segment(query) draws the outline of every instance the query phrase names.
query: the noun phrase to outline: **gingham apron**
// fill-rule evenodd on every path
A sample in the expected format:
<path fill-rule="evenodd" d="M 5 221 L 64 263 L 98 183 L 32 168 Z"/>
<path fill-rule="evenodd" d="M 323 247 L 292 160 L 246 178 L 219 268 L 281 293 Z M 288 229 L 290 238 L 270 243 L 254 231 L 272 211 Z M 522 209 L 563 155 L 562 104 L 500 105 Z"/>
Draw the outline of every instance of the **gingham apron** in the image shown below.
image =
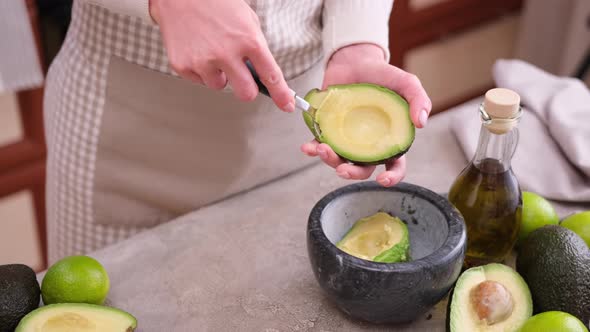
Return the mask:
<path fill-rule="evenodd" d="M 63 46 L 48 72 L 44 107 L 48 149 L 47 174 L 47 208 L 49 259 L 50 263 L 64 256 L 92 251 L 126 238 L 145 229 L 293 171 L 310 163 L 298 150 L 300 144 L 310 139 L 299 114 L 283 114 L 263 96 L 250 105 L 239 103 L 227 92 L 213 92 L 181 79 L 171 72 L 157 27 L 145 24 L 137 18 L 121 15 L 83 1 L 74 1 L 71 26 Z M 251 0 L 251 5 L 258 15 L 272 52 L 293 88 L 302 93 L 320 84 L 323 73 L 320 65 L 322 56 L 320 23 L 322 0 Z"/>

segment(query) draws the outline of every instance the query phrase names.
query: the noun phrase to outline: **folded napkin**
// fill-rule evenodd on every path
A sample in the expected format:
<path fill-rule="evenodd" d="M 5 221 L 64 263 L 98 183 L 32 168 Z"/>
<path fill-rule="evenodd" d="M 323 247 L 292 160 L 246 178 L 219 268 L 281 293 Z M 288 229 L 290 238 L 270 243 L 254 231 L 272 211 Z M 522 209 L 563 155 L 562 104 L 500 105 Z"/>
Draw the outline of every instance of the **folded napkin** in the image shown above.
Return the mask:
<path fill-rule="evenodd" d="M 555 76 L 521 60 L 510 60 L 500 59 L 493 65 L 493 77 L 497 86 L 513 90 L 520 95 L 524 113 L 518 126 L 520 137 L 516 152 L 512 160 L 513 169 L 523 190 L 535 192 L 549 199 L 573 202 L 590 202 L 590 92 L 583 82 L 575 78 Z M 479 104 L 483 100 L 483 96 L 457 107 L 452 113 L 455 118 L 451 129 L 468 159 L 472 158 L 476 149 L 481 123 L 478 111 Z"/>
<path fill-rule="evenodd" d="M 0 93 L 5 92 L 16 92 L 21 90 L 39 87 L 43 82 L 43 74 L 39 62 L 33 33 L 25 1 L 21 0 L 10 0 L 8 1 L 0 1 Z"/>

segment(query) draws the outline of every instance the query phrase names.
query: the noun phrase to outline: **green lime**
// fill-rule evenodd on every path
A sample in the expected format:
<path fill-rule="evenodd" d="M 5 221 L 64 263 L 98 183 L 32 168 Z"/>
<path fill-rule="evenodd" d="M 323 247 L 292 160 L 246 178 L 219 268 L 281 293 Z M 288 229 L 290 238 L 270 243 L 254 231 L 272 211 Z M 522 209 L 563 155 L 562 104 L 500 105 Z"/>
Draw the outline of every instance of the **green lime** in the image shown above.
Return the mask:
<path fill-rule="evenodd" d="M 567 228 L 571 230 L 580 236 L 586 243 L 590 248 L 590 211 L 586 211 L 584 212 L 580 212 L 572 215 L 564 219 L 560 224 L 562 226 Z"/>
<path fill-rule="evenodd" d="M 559 311 L 547 311 L 533 316 L 526 321 L 519 331 L 520 332 L 588 332 L 588 330 L 580 320 L 571 314 Z"/>
<path fill-rule="evenodd" d="M 70 256 L 60 260 L 51 266 L 47 271 L 42 281 L 41 291 L 44 304 L 65 303 L 77 303 L 102 304 L 106 298 L 110 287 L 110 283 L 108 275 L 103 266 L 96 260 L 87 256 Z"/>
<path fill-rule="evenodd" d="M 518 240 L 519 244 L 523 242 L 531 232 L 545 225 L 553 224 L 557 225 L 559 222 L 559 218 L 550 202 L 538 194 L 531 192 L 523 191 L 522 195 L 523 199 L 521 222 Z"/>

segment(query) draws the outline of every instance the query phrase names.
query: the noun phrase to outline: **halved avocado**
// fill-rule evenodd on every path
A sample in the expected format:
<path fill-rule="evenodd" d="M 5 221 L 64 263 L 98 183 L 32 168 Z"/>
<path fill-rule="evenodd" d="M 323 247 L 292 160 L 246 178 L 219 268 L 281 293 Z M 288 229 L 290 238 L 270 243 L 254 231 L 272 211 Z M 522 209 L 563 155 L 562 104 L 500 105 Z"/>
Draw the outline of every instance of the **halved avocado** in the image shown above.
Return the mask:
<path fill-rule="evenodd" d="M 124 311 L 116 308 L 99 305 L 82 303 L 61 303 L 42 306 L 26 315 L 20 322 L 16 328 L 15 332 L 63 332 L 74 331 L 78 332 L 87 331 L 132 332 L 137 328 L 137 321 L 135 317 Z"/>
<path fill-rule="evenodd" d="M 336 245 L 341 250 L 353 256 L 360 258 L 377 262 L 390 263 L 401 262 L 409 260 L 409 238 L 407 226 L 398 218 L 384 212 L 379 212 L 370 216 L 359 219 Z"/>
<path fill-rule="evenodd" d="M 303 112 L 304 121 L 316 139 L 320 142 L 328 144 L 335 152 L 344 159 L 357 164 L 381 164 L 398 158 L 408 151 L 415 138 L 415 127 L 411 120 L 407 101 L 395 92 L 382 86 L 366 83 L 358 83 L 343 85 L 333 85 L 324 90 L 313 89 L 304 97 L 316 111 Z M 319 133 L 316 129 L 314 121 L 319 126 Z"/>
<path fill-rule="evenodd" d="M 529 288 L 520 274 L 510 267 L 499 263 L 493 263 L 482 266 L 472 267 L 461 274 L 455 285 L 450 302 L 448 316 L 449 328 L 451 332 L 478 332 L 489 331 L 516 332 L 531 317 L 533 310 L 532 298 Z"/>

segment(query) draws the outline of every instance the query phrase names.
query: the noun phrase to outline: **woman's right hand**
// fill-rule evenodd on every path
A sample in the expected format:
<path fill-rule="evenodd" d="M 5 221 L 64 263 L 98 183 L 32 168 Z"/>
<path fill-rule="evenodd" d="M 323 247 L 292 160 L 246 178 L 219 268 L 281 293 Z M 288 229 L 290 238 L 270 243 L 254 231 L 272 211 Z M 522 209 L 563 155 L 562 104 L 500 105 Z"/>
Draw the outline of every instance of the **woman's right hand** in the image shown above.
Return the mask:
<path fill-rule="evenodd" d="M 216 90 L 222 89 L 229 83 L 236 97 L 244 101 L 252 101 L 258 95 L 258 89 L 244 61 L 249 59 L 255 68 L 263 83 L 267 87 L 274 102 L 283 111 L 290 112 L 294 111 L 294 98 L 284 78 L 281 70 L 270 51 L 263 33 L 257 16 L 244 0 L 150 0 L 150 14 L 159 26 L 172 69 L 181 76 Z"/>

